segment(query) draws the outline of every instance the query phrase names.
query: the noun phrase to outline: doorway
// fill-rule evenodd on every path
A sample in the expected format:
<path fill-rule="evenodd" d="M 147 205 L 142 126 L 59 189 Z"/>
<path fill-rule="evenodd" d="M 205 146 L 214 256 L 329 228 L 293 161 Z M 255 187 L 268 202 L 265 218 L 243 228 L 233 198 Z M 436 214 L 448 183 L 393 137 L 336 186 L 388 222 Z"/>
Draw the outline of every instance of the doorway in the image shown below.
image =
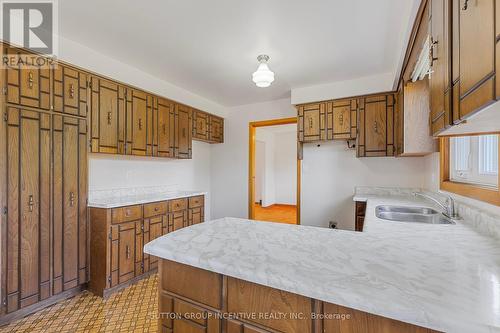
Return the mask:
<path fill-rule="evenodd" d="M 250 122 L 249 127 L 249 219 L 290 224 L 300 224 L 300 176 L 301 164 L 297 157 L 297 118 L 285 118 L 264 121 Z"/>

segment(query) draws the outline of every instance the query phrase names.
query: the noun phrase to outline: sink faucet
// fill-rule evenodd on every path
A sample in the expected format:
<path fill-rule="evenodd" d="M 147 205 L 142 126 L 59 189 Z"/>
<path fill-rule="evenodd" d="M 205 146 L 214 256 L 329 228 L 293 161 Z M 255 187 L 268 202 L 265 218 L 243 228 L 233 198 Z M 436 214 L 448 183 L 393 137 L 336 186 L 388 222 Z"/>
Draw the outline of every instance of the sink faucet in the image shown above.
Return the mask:
<path fill-rule="evenodd" d="M 445 204 L 442 203 L 438 200 L 431 196 L 424 193 L 418 192 L 413 192 L 414 197 L 415 196 L 420 196 L 424 198 L 428 199 L 434 202 L 444 209 L 444 213 L 442 214 L 451 219 L 459 219 L 459 217 L 455 210 L 455 206 L 454 201 L 452 197 L 448 195 L 446 199 Z"/>

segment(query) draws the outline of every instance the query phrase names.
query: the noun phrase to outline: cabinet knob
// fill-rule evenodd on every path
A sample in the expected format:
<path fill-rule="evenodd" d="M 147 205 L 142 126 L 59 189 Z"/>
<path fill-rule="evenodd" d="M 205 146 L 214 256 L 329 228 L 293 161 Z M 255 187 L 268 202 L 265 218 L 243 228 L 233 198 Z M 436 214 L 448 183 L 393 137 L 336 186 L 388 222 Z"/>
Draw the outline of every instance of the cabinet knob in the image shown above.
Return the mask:
<path fill-rule="evenodd" d="M 74 96 L 74 85 L 72 84 L 70 84 L 69 89 L 69 94 L 70 98 L 72 98 L 73 100 Z"/>
<path fill-rule="evenodd" d="M 142 118 L 139 118 L 138 123 L 139 130 L 142 130 Z"/>
<path fill-rule="evenodd" d="M 343 126 L 343 122 L 344 118 L 343 120 L 343 114 L 340 114 L 339 117 L 339 125 L 342 126 Z"/>
<path fill-rule="evenodd" d="M 128 217 L 130 216 L 130 211 L 128 208 L 125 212 L 125 216 Z"/>
<path fill-rule="evenodd" d="M 29 212 L 33 212 L 34 204 L 34 202 L 33 195 L 29 195 L 28 202 L 28 206 Z"/>
<path fill-rule="evenodd" d="M 129 259 L 130 259 L 130 253 L 131 255 L 130 246 L 126 245 L 126 258 Z"/>
<path fill-rule="evenodd" d="M 309 129 L 312 129 L 313 127 L 313 122 L 311 118 L 309 118 Z"/>
<path fill-rule="evenodd" d="M 113 113 L 109 112 L 107 114 L 107 121 L 108 125 L 111 125 L 112 118 L 112 114 Z"/>
<path fill-rule="evenodd" d="M 69 201 L 70 199 L 70 207 L 73 207 L 74 206 L 75 196 L 73 192 L 70 192 Z"/>
<path fill-rule="evenodd" d="M 466 11 L 468 8 L 468 1 L 470 0 L 465 0 L 464 3 L 463 7 L 462 8 L 463 11 Z"/>
<path fill-rule="evenodd" d="M 374 121 L 374 125 L 373 129 L 374 127 L 374 132 L 378 134 L 378 125 L 377 121 Z"/>
<path fill-rule="evenodd" d="M 158 211 L 159 209 L 160 208 L 156 207 L 155 206 L 154 211 Z"/>

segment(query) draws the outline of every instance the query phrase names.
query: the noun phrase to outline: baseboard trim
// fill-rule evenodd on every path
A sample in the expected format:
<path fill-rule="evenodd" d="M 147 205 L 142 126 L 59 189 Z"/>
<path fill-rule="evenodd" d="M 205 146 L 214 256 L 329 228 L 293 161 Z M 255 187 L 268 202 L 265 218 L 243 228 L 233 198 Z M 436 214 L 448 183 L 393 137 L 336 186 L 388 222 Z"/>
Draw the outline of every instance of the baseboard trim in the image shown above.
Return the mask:
<path fill-rule="evenodd" d="M 16 320 L 21 319 L 27 316 L 51 306 L 59 302 L 73 297 L 77 295 L 87 288 L 87 284 L 83 284 L 68 290 L 44 300 L 29 306 L 8 314 L 6 314 L 0 317 L 0 327 L 5 326 Z"/>
<path fill-rule="evenodd" d="M 158 270 L 159 269 L 155 268 L 151 270 L 138 276 L 133 278 L 128 281 L 110 288 L 103 290 L 103 293 L 102 298 L 106 299 L 107 298 L 113 294 L 134 284 L 152 275 L 157 273 Z M 95 295 L 99 296 L 101 296 L 95 293 L 94 293 Z"/>

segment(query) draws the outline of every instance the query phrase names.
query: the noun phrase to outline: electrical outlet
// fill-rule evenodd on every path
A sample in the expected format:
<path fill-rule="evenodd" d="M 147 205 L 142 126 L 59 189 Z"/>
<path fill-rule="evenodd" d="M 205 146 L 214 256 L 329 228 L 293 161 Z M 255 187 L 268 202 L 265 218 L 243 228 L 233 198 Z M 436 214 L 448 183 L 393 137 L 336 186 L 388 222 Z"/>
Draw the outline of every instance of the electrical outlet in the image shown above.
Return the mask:
<path fill-rule="evenodd" d="M 333 229 L 337 229 L 337 225 L 338 223 L 334 221 L 329 221 L 329 228 Z"/>

